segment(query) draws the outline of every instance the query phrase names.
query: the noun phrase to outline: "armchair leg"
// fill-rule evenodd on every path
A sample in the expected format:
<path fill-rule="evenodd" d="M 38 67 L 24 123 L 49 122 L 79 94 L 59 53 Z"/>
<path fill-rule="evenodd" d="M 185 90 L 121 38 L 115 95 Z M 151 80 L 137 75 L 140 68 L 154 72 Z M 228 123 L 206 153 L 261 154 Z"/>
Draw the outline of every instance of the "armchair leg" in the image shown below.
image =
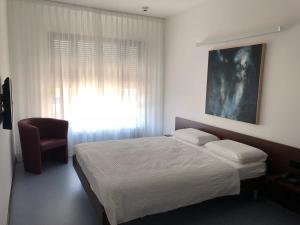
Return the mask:
<path fill-rule="evenodd" d="M 42 165 L 41 160 L 35 161 L 36 162 L 31 161 L 29 162 L 25 160 L 23 160 L 23 163 L 25 171 L 35 174 L 41 174 L 42 172 Z"/>
<path fill-rule="evenodd" d="M 27 168 L 24 166 L 25 171 L 30 172 L 28 173 L 32 173 L 38 175 L 42 173 L 42 170 L 41 169 L 37 169 Z"/>
<path fill-rule="evenodd" d="M 65 157 L 63 162 L 66 164 L 68 164 L 68 156 Z"/>
<path fill-rule="evenodd" d="M 68 162 L 68 146 L 66 146 L 63 152 L 64 154 L 63 158 L 64 160 L 63 161 L 66 165 Z"/>
<path fill-rule="evenodd" d="M 65 146 L 58 150 L 57 153 L 56 159 L 66 164 L 68 163 L 68 146 Z"/>

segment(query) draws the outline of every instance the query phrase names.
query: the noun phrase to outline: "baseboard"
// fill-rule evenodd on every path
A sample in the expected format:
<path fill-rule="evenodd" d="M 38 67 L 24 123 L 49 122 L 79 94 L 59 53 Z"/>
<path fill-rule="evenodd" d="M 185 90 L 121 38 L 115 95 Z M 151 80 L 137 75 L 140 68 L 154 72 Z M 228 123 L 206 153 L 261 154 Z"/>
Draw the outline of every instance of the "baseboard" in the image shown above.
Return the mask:
<path fill-rule="evenodd" d="M 13 161 L 13 172 L 11 187 L 10 191 L 9 204 L 7 218 L 7 225 L 10 225 L 11 211 L 11 209 L 12 196 L 14 181 L 15 177 L 16 165 L 17 161 L 16 156 Z"/>

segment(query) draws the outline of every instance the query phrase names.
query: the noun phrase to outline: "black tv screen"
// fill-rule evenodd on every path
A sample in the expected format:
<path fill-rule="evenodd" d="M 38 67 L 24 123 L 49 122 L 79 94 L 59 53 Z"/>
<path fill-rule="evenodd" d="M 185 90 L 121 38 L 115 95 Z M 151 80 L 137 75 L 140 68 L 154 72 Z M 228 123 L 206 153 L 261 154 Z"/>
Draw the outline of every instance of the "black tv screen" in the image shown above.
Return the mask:
<path fill-rule="evenodd" d="M 2 86 L 2 93 L 3 91 L 2 97 L 2 101 L 3 111 L 2 115 L 3 119 L 3 129 L 7 129 L 11 130 L 12 128 L 12 115 L 11 102 L 12 104 L 11 97 L 11 85 L 9 77 L 4 80 L 4 84 Z"/>

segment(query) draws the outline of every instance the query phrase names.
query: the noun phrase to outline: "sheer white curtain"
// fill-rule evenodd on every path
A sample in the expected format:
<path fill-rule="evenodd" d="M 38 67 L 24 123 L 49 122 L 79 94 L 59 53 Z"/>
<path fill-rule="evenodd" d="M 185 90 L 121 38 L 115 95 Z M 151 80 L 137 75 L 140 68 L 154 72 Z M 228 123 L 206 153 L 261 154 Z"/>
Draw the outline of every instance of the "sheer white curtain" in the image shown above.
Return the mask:
<path fill-rule="evenodd" d="M 164 23 L 162 19 L 118 13 L 42 1 L 28 0 L 11 0 L 9 4 L 10 39 L 14 109 L 14 120 L 30 117 L 52 117 L 65 119 L 70 122 L 69 140 L 71 149 L 75 143 L 107 139 L 160 135 L 162 130 L 163 46 L 163 31 Z M 18 143 L 18 129 L 14 127 L 17 154 L 20 158 L 20 147 Z"/>

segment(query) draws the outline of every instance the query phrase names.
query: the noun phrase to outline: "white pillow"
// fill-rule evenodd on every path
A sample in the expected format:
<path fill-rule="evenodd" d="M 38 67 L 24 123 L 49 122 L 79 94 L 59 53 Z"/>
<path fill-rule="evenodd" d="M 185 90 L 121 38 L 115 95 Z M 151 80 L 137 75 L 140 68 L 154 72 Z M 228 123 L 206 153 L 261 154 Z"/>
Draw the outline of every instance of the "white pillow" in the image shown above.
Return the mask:
<path fill-rule="evenodd" d="M 197 145 L 203 145 L 208 142 L 213 141 L 219 140 L 219 138 L 209 133 L 204 132 L 193 128 L 188 128 L 184 129 L 177 130 L 172 134 L 175 138 Z"/>
<path fill-rule="evenodd" d="M 260 149 L 244 144 L 235 141 L 229 140 L 220 140 L 218 141 L 210 142 L 204 145 L 210 151 L 220 156 L 237 163 L 244 164 L 258 162 L 263 162 L 267 160 L 268 155 Z"/>

